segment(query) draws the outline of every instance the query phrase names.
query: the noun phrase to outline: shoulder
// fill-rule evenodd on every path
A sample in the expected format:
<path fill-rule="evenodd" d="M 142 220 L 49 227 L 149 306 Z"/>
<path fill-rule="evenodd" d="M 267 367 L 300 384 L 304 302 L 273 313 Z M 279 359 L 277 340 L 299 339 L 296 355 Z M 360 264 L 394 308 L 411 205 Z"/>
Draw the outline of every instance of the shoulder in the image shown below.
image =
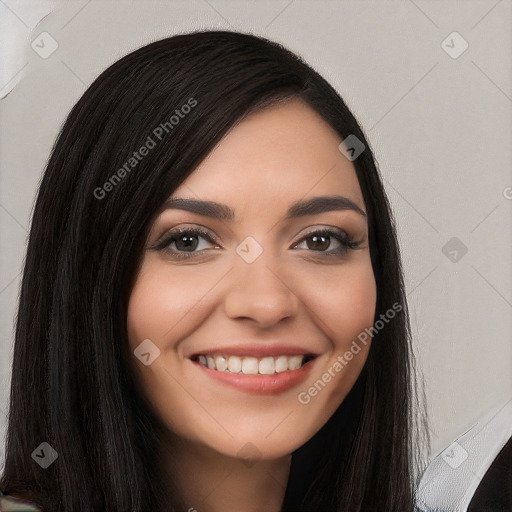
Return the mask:
<path fill-rule="evenodd" d="M 42 512 L 42 509 L 32 502 L 13 495 L 4 495 L 0 490 L 0 512 Z"/>

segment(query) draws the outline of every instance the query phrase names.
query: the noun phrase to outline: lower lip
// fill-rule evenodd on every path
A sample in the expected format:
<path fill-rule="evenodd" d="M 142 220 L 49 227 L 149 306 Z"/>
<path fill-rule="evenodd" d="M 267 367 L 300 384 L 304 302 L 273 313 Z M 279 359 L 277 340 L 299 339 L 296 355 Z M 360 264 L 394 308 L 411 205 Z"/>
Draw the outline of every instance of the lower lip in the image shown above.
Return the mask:
<path fill-rule="evenodd" d="M 290 370 L 270 375 L 247 375 L 240 373 L 221 372 L 216 370 L 211 369 L 196 361 L 193 361 L 207 376 L 211 378 L 248 393 L 272 395 L 281 393 L 290 389 L 304 381 L 309 374 L 316 360 L 316 358 L 307 363 L 299 369 L 295 370 Z"/>

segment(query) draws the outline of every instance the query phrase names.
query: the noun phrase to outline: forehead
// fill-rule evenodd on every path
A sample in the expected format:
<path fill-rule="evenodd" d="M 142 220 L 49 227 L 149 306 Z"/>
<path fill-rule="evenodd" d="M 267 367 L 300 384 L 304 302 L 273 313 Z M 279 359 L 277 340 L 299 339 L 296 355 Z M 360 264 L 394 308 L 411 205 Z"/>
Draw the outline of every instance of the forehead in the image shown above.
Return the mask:
<path fill-rule="evenodd" d="M 274 105 L 249 115 L 230 130 L 198 167 L 172 195 L 194 195 L 204 199 L 216 200 L 248 209 L 250 203 L 273 209 L 284 201 L 288 202 L 315 195 L 340 194 L 350 198 L 363 208 L 362 196 L 353 164 L 337 149 L 342 140 L 335 130 L 315 111 L 300 99 L 294 98 L 282 104 Z"/>

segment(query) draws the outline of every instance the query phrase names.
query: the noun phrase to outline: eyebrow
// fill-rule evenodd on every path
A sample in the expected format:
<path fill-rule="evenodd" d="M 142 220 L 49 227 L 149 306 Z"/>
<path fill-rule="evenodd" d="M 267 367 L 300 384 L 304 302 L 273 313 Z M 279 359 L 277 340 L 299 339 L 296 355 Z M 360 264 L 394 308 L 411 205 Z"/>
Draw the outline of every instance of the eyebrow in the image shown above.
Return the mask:
<path fill-rule="evenodd" d="M 366 212 L 348 198 L 343 196 L 335 195 L 333 196 L 320 196 L 305 200 L 296 202 L 291 205 L 286 214 L 285 218 L 290 219 L 310 215 L 319 214 L 325 212 L 341 210 L 352 210 L 366 218 Z M 172 197 L 164 203 L 162 210 L 171 209 L 179 209 L 224 221 L 233 221 L 235 218 L 235 213 L 229 206 L 213 201 L 201 200 L 186 198 L 172 198 Z"/>

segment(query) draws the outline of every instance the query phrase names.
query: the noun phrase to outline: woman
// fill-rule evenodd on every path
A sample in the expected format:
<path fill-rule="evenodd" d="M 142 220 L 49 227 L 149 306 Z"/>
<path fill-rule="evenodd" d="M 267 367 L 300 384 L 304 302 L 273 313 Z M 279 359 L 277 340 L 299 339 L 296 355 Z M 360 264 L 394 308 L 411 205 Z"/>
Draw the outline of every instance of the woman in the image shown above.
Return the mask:
<path fill-rule="evenodd" d="M 251 511 L 413 511 L 414 464 L 419 460 L 413 419 L 414 383 L 408 317 L 399 254 L 392 217 L 370 147 L 358 123 L 334 88 L 298 57 L 278 44 L 245 33 L 209 31 L 179 35 L 152 43 L 120 59 L 99 76 L 73 108 L 52 151 L 35 206 L 24 272 L 16 331 L 5 469 L 0 488 L 7 495 L 33 500 L 46 511 L 238 510 Z"/>

